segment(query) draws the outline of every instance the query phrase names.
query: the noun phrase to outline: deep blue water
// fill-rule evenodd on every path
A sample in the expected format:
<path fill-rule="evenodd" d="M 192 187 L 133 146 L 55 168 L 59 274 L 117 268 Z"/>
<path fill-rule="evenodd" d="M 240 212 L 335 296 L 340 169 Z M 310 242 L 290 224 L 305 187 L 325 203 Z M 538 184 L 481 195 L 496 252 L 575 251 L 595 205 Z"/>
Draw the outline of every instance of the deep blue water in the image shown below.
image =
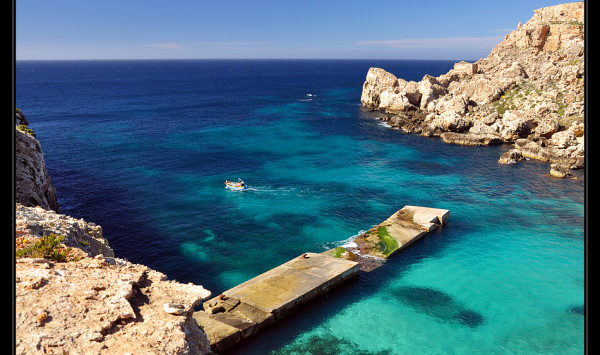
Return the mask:
<path fill-rule="evenodd" d="M 383 267 L 341 287 L 243 346 L 238 354 L 398 354 L 547 353 L 574 354 L 584 353 L 584 172 L 574 171 L 577 180 L 549 178 L 549 165 L 532 161 L 509 165 L 496 164 L 498 157 L 511 146 L 465 147 L 385 128 L 376 118 L 381 114 L 364 110 L 360 104 L 362 84 L 370 66 L 382 67 L 401 78 L 418 81 L 426 74 L 437 76 L 451 69 L 454 61 L 331 60 L 174 60 L 162 61 L 16 61 L 16 106 L 22 110 L 42 145 L 47 168 L 57 190 L 61 212 L 99 224 L 117 256 L 154 268 L 179 281 L 202 284 L 215 295 L 307 251 L 319 252 L 335 246 L 378 223 L 406 204 L 450 209 L 449 224 L 388 261 Z M 242 177 L 251 188 L 243 193 L 226 190 L 222 182 Z"/>

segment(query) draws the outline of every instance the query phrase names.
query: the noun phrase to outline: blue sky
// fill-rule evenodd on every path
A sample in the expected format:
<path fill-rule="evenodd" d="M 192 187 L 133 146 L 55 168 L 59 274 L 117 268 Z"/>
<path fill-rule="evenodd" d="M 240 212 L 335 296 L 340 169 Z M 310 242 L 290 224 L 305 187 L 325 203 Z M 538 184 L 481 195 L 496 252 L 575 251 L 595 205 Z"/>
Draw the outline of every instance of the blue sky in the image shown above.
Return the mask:
<path fill-rule="evenodd" d="M 240 1 L 234 0 L 118 0 L 15 0 L 15 55 L 17 60 L 28 59 L 161 59 L 190 58 L 323 58 L 384 59 L 477 59 L 487 56 L 492 48 L 520 23 L 524 23 L 532 17 L 534 9 L 569 2 L 546 0 L 461 1 L 399 0 L 344 1 L 322 0 L 287 1 L 255 0 Z"/>

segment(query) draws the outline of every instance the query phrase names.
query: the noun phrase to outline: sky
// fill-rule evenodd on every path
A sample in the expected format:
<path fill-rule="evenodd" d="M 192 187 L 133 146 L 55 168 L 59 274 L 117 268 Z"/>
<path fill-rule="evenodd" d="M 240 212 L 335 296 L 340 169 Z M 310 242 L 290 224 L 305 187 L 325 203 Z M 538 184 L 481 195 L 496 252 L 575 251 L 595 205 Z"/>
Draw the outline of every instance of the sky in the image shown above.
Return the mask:
<path fill-rule="evenodd" d="M 532 16 L 535 9 L 571 1 L 535 0 L 470 1 L 428 0 L 293 0 L 185 0 L 14 0 L 14 56 L 16 60 L 93 59 L 190 59 L 213 58 L 316 58 L 349 59 L 446 59 L 475 60 L 487 56 L 493 47 L 521 23 L 527 22 Z"/>

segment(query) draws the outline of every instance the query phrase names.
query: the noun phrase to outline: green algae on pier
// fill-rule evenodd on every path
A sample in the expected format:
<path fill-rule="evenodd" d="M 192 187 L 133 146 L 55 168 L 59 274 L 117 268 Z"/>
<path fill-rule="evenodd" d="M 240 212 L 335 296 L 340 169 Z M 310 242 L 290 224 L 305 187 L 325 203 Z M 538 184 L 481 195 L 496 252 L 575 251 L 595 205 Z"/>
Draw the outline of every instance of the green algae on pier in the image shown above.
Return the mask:
<path fill-rule="evenodd" d="M 330 250 L 324 252 L 324 254 L 345 259 L 356 260 L 358 255 L 362 261 L 366 262 L 365 258 L 372 259 L 367 263 L 371 265 L 366 267 L 366 263 L 361 263 L 361 269 L 369 272 L 372 268 L 380 266 L 380 262 L 372 266 L 373 258 L 384 259 L 388 258 L 412 243 L 443 224 L 449 216 L 449 210 L 425 207 L 413 206 L 405 206 L 381 223 L 355 238 L 352 246 L 346 246 L 344 252 L 340 252 L 338 248 Z"/>

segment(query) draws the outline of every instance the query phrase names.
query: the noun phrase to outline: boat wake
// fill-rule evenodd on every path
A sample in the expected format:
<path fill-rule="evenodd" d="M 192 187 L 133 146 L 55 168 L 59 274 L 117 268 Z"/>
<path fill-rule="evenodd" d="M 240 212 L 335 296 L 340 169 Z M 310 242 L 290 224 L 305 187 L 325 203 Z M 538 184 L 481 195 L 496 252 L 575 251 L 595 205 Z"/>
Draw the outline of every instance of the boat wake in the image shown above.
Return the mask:
<path fill-rule="evenodd" d="M 311 101 L 315 98 L 316 98 L 316 95 L 309 93 L 304 96 L 306 97 L 302 99 L 298 99 L 298 101 L 304 101 L 302 102 Z"/>

